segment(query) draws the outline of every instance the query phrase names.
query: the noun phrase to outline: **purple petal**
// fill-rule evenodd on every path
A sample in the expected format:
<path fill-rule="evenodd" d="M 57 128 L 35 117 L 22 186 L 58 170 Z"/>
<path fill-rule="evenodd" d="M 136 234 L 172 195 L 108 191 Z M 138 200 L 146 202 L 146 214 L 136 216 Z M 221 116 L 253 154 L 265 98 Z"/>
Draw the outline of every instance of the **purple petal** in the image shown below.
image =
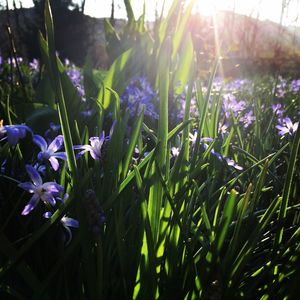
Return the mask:
<path fill-rule="evenodd" d="M 279 134 L 282 135 L 286 135 L 284 134 L 289 133 L 289 129 L 286 127 L 282 127 L 284 126 L 276 125 L 278 126 L 274 126 L 279 130 Z"/>
<path fill-rule="evenodd" d="M 103 130 L 99 137 L 100 140 L 104 141 L 105 139 L 105 133 Z M 115 125 L 115 124 L 111 127 L 110 132 L 109 136 L 110 135 L 111 136 L 113 132 Z"/>
<path fill-rule="evenodd" d="M 104 137 L 103 139 L 100 135 L 100 138 L 96 137 L 91 137 L 89 140 L 92 148 L 102 149 L 101 148 L 102 146 L 104 141 Z"/>
<path fill-rule="evenodd" d="M 78 221 L 74 219 L 69 217 L 63 216 L 61 220 L 61 222 L 62 222 L 64 226 L 77 228 L 79 227 L 79 223 Z"/>
<path fill-rule="evenodd" d="M 21 214 L 23 215 L 27 215 L 28 214 L 36 207 L 39 202 L 40 198 L 37 194 L 34 194 L 31 198 L 28 203 L 23 210 Z"/>
<path fill-rule="evenodd" d="M 293 126 L 293 124 L 290 118 L 288 117 L 284 119 L 284 120 L 286 124 L 287 128 L 292 128 Z"/>
<path fill-rule="evenodd" d="M 43 184 L 42 179 L 38 172 L 35 168 L 30 165 L 26 165 L 26 170 L 31 179 L 34 184 L 34 185 L 38 186 Z"/>
<path fill-rule="evenodd" d="M 45 158 L 45 152 L 42 152 L 42 151 L 38 153 L 37 157 L 40 162 L 44 160 Z"/>
<path fill-rule="evenodd" d="M 56 201 L 53 195 L 52 194 L 52 193 L 47 192 L 45 193 L 41 196 L 41 198 L 44 202 L 48 203 L 53 206 L 56 204 Z"/>
<path fill-rule="evenodd" d="M 100 158 L 95 151 L 91 150 L 90 153 L 90 154 L 94 160 L 99 160 Z"/>
<path fill-rule="evenodd" d="M 18 142 L 20 137 L 20 133 L 18 129 L 16 128 L 6 128 L 7 130 L 7 140 L 9 145 L 11 146 L 15 146 Z"/>
<path fill-rule="evenodd" d="M 48 150 L 55 152 L 61 148 L 63 144 L 64 140 L 62 135 L 58 135 L 51 143 L 48 148 Z"/>
<path fill-rule="evenodd" d="M 91 150 L 84 150 L 80 152 L 76 155 L 76 159 L 80 158 L 83 154 L 89 151 L 93 151 Z"/>
<path fill-rule="evenodd" d="M 10 146 L 13 146 L 17 144 L 20 138 L 24 138 L 26 135 L 26 131 L 30 131 L 32 133 L 31 129 L 27 126 L 23 125 L 5 125 L 7 126 L 3 126 L 3 127 L 7 134 L 7 139 Z"/>
<path fill-rule="evenodd" d="M 295 122 L 293 126 L 293 130 L 292 128 L 293 132 L 296 132 L 298 128 L 299 124 L 299 122 Z"/>
<path fill-rule="evenodd" d="M 54 157 L 53 156 L 49 158 L 49 160 L 53 169 L 56 171 L 59 169 L 59 165 L 58 160 Z"/>
<path fill-rule="evenodd" d="M 58 184 L 54 182 L 47 182 L 42 185 L 42 186 L 47 192 L 52 193 L 58 193 L 63 191 L 64 189 L 63 187 Z"/>
<path fill-rule="evenodd" d="M 234 160 L 228 159 L 230 158 L 225 158 L 226 162 L 228 166 L 235 166 L 235 164 Z"/>
<path fill-rule="evenodd" d="M 18 184 L 18 188 L 19 187 L 29 192 L 30 193 L 34 193 L 35 187 L 31 182 L 26 182 Z"/>
<path fill-rule="evenodd" d="M 205 138 L 201 138 L 200 141 L 201 142 L 212 142 L 215 140 L 213 138 L 207 137 L 203 137 Z"/>
<path fill-rule="evenodd" d="M 43 151 L 45 151 L 47 148 L 47 143 L 43 137 L 39 135 L 34 135 L 33 138 L 33 142 Z"/>
<path fill-rule="evenodd" d="M 59 159 L 67 160 L 67 156 L 65 152 L 58 152 L 54 154 L 53 153 L 52 157 L 61 158 Z"/>
<path fill-rule="evenodd" d="M 43 217 L 48 219 L 51 218 L 52 214 L 51 212 L 45 212 L 43 215 Z"/>
<path fill-rule="evenodd" d="M 243 169 L 244 168 L 236 164 L 234 167 L 236 169 L 242 171 Z"/>
<path fill-rule="evenodd" d="M 24 138 L 26 135 L 26 130 L 20 126 L 17 127 L 17 128 L 19 132 L 18 137 L 19 135 L 19 139 L 22 138 Z"/>
<path fill-rule="evenodd" d="M 285 127 L 278 125 L 277 125 L 274 127 L 281 131 L 286 130 L 287 130 L 288 133 L 288 129 Z"/>
<path fill-rule="evenodd" d="M 64 202 L 69 198 L 69 194 L 67 193 L 66 192 L 62 200 Z"/>
<path fill-rule="evenodd" d="M 218 160 L 222 161 L 223 157 L 220 153 L 216 152 L 213 150 L 210 152 L 216 157 L 217 157 Z"/>
<path fill-rule="evenodd" d="M 86 150 L 90 150 L 93 148 L 89 145 L 77 145 L 73 146 L 73 149 L 78 150 L 82 150 L 82 149 Z"/>

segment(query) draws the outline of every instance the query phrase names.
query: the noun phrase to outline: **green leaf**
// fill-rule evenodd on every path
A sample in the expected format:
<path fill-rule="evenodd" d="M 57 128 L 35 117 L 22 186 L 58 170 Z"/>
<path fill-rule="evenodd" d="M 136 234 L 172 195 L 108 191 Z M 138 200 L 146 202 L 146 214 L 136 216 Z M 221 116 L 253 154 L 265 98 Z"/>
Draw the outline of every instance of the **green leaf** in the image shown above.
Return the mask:
<path fill-rule="evenodd" d="M 125 178 L 128 172 L 129 165 L 131 160 L 132 160 L 132 156 L 136 145 L 137 143 L 138 136 L 139 136 L 142 123 L 144 114 L 144 109 L 143 109 L 138 118 L 133 128 L 130 140 L 129 145 L 124 161 L 122 173 L 124 179 Z"/>
<path fill-rule="evenodd" d="M 194 63 L 194 55 L 192 38 L 190 33 L 189 32 L 184 42 L 184 47 L 181 55 L 180 56 L 179 65 L 174 76 L 174 91 L 175 95 L 180 95 L 183 91 L 185 86 L 188 81 L 188 80 L 192 78 L 194 74 L 193 69 Z"/>
<path fill-rule="evenodd" d="M 238 193 L 233 189 L 230 194 L 227 200 L 226 201 L 223 212 L 220 222 L 219 226 L 219 230 L 216 234 L 217 238 L 216 244 L 217 248 L 217 252 L 220 253 L 226 237 L 228 233 L 228 229 L 230 224 L 231 224 L 234 213 L 234 210 L 236 206 L 236 200 Z"/>
<path fill-rule="evenodd" d="M 128 61 L 132 54 L 132 49 L 129 49 L 117 58 L 112 65 L 109 70 L 107 74 L 103 83 L 103 85 L 99 92 L 97 99 L 97 102 L 106 109 L 109 107 L 111 100 L 111 94 L 107 88 L 110 88 L 114 90 L 118 83 L 122 78 L 121 76 Z"/>

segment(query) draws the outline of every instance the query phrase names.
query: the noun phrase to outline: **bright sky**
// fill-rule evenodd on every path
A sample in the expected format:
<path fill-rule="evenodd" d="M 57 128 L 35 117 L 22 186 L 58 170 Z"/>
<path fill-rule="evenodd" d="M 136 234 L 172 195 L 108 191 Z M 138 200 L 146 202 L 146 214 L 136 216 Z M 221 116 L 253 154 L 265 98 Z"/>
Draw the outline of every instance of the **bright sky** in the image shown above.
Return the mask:
<path fill-rule="evenodd" d="M 259 14 L 259 18 L 263 20 L 267 19 L 272 21 L 279 22 L 281 13 L 282 3 L 285 2 L 289 4 L 285 11 L 283 22 L 286 25 L 296 25 L 300 26 L 300 0 L 198 0 L 195 9 L 205 14 L 211 14 L 216 10 L 227 10 L 232 11 L 234 8 L 237 13 L 248 15 L 255 17 Z M 111 0 L 86 0 L 85 13 L 94 17 L 109 17 L 111 12 Z M 146 6 L 146 20 L 154 20 L 155 16 L 155 7 L 157 4 L 158 11 L 161 11 L 163 0 L 145 0 Z M 125 6 L 123 0 L 115 0 L 115 18 L 125 18 L 126 16 Z M 143 10 L 143 0 L 131 0 L 135 15 L 136 18 L 140 16 Z M 22 0 L 23 7 L 28 7 L 32 5 L 32 0 Z M 166 10 L 170 7 L 172 0 L 165 0 L 165 6 Z M 81 0 L 75 0 L 74 2 L 81 3 Z M 0 3 L 5 3 L 5 0 L 0 0 Z M 15 0 L 18 6 L 20 0 Z M 10 5 L 13 1 L 9 0 Z"/>

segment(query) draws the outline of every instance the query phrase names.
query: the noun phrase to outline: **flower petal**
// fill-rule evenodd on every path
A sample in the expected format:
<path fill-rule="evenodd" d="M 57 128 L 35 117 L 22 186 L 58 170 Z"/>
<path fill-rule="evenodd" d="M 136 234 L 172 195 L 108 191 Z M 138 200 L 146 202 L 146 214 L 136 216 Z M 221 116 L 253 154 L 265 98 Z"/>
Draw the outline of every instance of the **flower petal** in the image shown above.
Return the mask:
<path fill-rule="evenodd" d="M 28 203 L 23 210 L 21 214 L 23 215 L 27 215 L 28 214 L 36 207 L 39 202 L 40 198 L 37 194 L 34 194 L 31 198 Z"/>
<path fill-rule="evenodd" d="M 66 152 L 59 152 L 52 154 L 52 157 L 61 158 L 59 159 L 67 160 L 67 157 Z"/>
<path fill-rule="evenodd" d="M 200 142 L 204 143 L 203 142 L 205 143 L 208 142 L 212 142 L 215 140 L 212 138 L 208 137 L 204 137 L 200 139 Z"/>
<path fill-rule="evenodd" d="M 295 122 L 293 125 L 293 130 L 292 128 L 293 132 L 294 134 L 297 130 L 299 125 L 299 122 Z"/>
<path fill-rule="evenodd" d="M 67 246 L 70 242 L 72 239 L 72 233 L 69 227 L 65 226 L 63 226 L 66 231 L 64 243 L 65 243 L 65 246 Z"/>
<path fill-rule="evenodd" d="M 101 138 L 97 137 L 91 137 L 89 140 L 92 148 L 96 148 L 100 149 L 101 148 L 104 141 L 104 139 L 100 137 Z"/>
<path fill-rule="evenodd" d="M 38 186 L 43 184 L 42 179 L 40 175 L 36 169 L 30 165 L 26 165 L 26 170 L 31 179 L 34 184 L 34 185 Z"/>
<path fill-rule="evenodd" d="M 55 182 L 47 182 L 43 184 L 42 187 L 43 188 L 48 192 L 53 194 L 61 192 L 65 189 L 60 185 Z"/>
<path fill-rule="evenodd" d="M 7 132 L 7 139 L 8 143 L 10 146 L 14 146 L 18 143 L 20 136 L 20 131 L 16 128 L 6 128 Z"/>
<path fill-rule="evenodd" d="M 90 150 L 84 150 L 82 151 L 78 153 L 77 152 L 76 159 L 80 158 L 83 154 L 89 151 L 92 151 Z"/>
<path fill-rule="evenodd" d="M 46 203 L 48 203 L 52 206 L 54 206 L 56 203 L 56 201 L 53 195 L 51 194 L 53 193 L 47 192 L 45 193 L 43 193 L 42 197 L 41 195 L 41 199 Z"/>
<path fill-rule="evenodd" d="M 29 192 L 30 193 L 34 193 L 35 189 L 35 186 L 30 182 L 26 182 L 18 184 L 18 188 L 19 187 Z"/>
<path fill-rule="evenodd" d="M 58 160 L 54 157 L 53 156 L 49 158 L 49 160 L 53 169 L 56 171 L 59 169 L 59 165 Z"/>
<path fill-rule="evenodd" d="M 234 167 L 237 171 L 238 170 L 242 171 L 243 169 L 244 168 L 236 164 Z"/>
<path fill-rule="evenodd" d="M 288 117 L 284 119 L 285 123 L 287 128 L 289 129 L 293 127 L 293 124 L 290 118 Z"/>
<path fill-rule="evenodd" d="M 96 152 L 92 150 L 91 149 L 90 154 L 94 160 L 99 160 L 100 158 Z"/>
<path fill-rule="evenodd" d="M 62 147 L 64 141 L 63 136 L 64 135 L 58 135 L 51 143 L 48 148 L 48 150 L 53 151 L 51 152 L 56 152 L 58 150 Z"/>
<path fill-rule="evenodd" d="M 79 150 L 87 150 L 87 151 L 92 149 L 93 148 L 89 145 L 76 145 L 72 147 L 74 148 L 72 149 Z"/>
<path fill-rule="evenodd" d="M 43 215 L 43 217 L 48 219 L 51 218 L 52 214 L 52 213 L 48 211 L 49 212 L 45 212 Z"/>
<path fill-rule="evenodd" d="M 62 222 L 64 226 L 77 228 L 79 227 L 79 223 L 78 221 L 74 219 L 69 217 L 63 216 L 61 220 L 61 222 Z"/>
<path fill-rule="evenodd" d="M 39 135 L 33 135 L 33 142 L 43 151 L 45 151 L 47 148 L 47 143 L 43 137 Z"/>

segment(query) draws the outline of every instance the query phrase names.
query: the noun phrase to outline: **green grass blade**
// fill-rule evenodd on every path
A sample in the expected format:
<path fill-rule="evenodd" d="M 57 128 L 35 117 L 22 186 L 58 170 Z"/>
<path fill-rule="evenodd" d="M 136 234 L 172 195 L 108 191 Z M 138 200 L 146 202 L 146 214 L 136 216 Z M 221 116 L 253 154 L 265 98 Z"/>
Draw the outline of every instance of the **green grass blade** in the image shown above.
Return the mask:
<path fill-rule="evenodd" d="M 73 146 L 71 133 L 69 123 L 68 116 L 61 84 L 60 75 L 58 69 L 56 53 L 55 45 L 54 40 L 54 31 L 52 15 L 49 0 L 46 0 L 45 5 L 45 20 L 47 40 L 49 49 L 49 57 L 50 59 L 49 64 L 50 70 L 49 70 L 52 75 L 53 84 L 55 89 L 56 96 L 58 100 L 59 114 L 62 130 L 64 137 L 64 143 L 67 155 L 68 163 L 71 174 L 74 181 L 74 185 L 76 185 L 77 169 L 75 155 L 73 150 Z"/>
<path fill-rule="evenodd" d="M 122 73 L 128 61 L 132 54 L 132 49 L 129 49 L 118 57 L 114 62 L 110 68 L 104 80 L 103 85 L 99 92 L 97 99 L 97 101 L 100 105 L 102 108 L 102 105 L 105 110 L 109 107 L 111 101 L 110 96 L 111 98 L 111 94 L 107 88 L 110 88 L 114 90 L 117 85 L 122 78 Z"/>
<path fill-rule="evenodd" d="M 135 147 L 137 143 L 138 136 L 139 136 L 142 123 L 144 114 L 144 113 L 143 109 L 139 116 L 133 129 L 130 140 L 127 152 L 125 157 L 123 166 L 122 171 L 122 177 L 125 178 L 128 172 L 129 165 L 132 159 L 132 155 Z"/>
<path fill-rule="evenodd" d="M 172 59 L 174 59 L 179 47 L 182 43 L 182 39 L 187 28 L 187 26 L 186 26 L 191 14 L 191 12 L 195 4 L 196 0 L 191 0 L 184 13 L 183 16 L 180 16 L 179 23 L 176 29 L 176 31 L 173 38 L 172 45 L 173 48 L 172 53 Z"/>
<path fill-rule="evenodd" d="M 217 252 L 220 253 L 225 240 L 226 236 L 227 235 L 229 226 L 232 221 L 233 216 L 236 205 L 236 200 L 238 193 L 233 189 L 230 194 L 227 200 L 226 201 L 223 212 L 220 222 L 219 226 L 219 230 L 220 231 L 216 232 L 217 240 L 216 242 Z"/>
<path fill-rule="evenodd" d="M 170 61 L 171 49 L 171 40 L 167 39 L 162 46 L 160 55 L 159 74 L 158 78 L 159 86 L 160 107 L 159 111 L 158 132 L 157 139 L 158 137 L 158 151 L 157 160 L 159 165 L 162 169 L 164 174 L 168 174 L 167 165 L 167 153 L 168 145 L 167 147 L 168 139 L 168 114 L 169 80 Z M 152 232 L 154 236 L 154 241 L 157 241 L 159 231 L 161 204 L 162 206 L 163 191 L 161 183 L 156 173 L 155 166 L 153 166 L 154 184 L 150 188 L 149 197 L 148 210 Z"/>
<path fill-rule="evenodd" d="M 298 128 L 294 137 L 291 152 L 289 161 L 288 166 L 286 178 L 284 184 L 281 206 L 280 205 L 280 210 L 278 218 L 279 224 L 282 224 L 283 220 L 286 216 L 289 198 L 290 195 L 293 178 L 295 175 L 295 167 L 299 150 L 300 140 L 300 126 L 298 126 Z M 283 227 L 281 227 L 277 232 L 275 239 L 275 245 L 274 243 L 275 250 L 282 241 L 283 235 Z"/>
<path fill-rule="evenodd" d="M 228 280 L 233 284 L 241 275 L 242 270 L 245 265 L 251 256 L 253 250 L 256 244 L 259 239 L 263 234 L 265 229 L 269 223 L 279 205 L 281 201 L 281 198 L 278 198 L 273 201 L 260 219 L 258 224 L 253 228 L 253 232 L 244 245 L 237 256 L 232 266 L 232 270 Z"/>
<path fill-rule="evenodd" d="M 183 91 L 186 84 L 189 80 L 193 78 L 193 74 L 194 56 L 193 44 L 190 32 L 186 38 L 184 42 L 184 47 L 180 56 L 180 58 L 178 67 L 174 76 L 174 94 L 176 95 L 180 95 Z"/>

